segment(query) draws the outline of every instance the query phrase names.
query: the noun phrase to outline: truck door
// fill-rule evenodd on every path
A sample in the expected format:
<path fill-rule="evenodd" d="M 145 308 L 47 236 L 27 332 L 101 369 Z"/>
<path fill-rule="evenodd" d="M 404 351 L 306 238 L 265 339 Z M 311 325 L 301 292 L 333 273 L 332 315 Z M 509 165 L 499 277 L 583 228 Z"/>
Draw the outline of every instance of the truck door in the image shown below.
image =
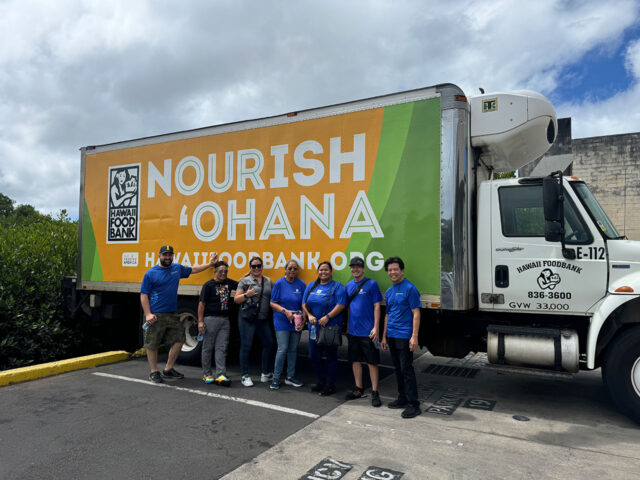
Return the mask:
<path fill-rule="evenodd" d="M 576 259 L 564 259 L 560 242 L 547 242 L 544 237 L 544 221 L 542 183 L 521 182 L 506 184 L 494 183 L 491 197 L 492 219 L 492 230 L 493 310 L 557 313 L 585 314 L 607 291 L 607 258 L 605 241 L 597 231 L 580 203 L 565 189 L 564 213 L 565 243 L 567 248 L 576 251 Z"/>

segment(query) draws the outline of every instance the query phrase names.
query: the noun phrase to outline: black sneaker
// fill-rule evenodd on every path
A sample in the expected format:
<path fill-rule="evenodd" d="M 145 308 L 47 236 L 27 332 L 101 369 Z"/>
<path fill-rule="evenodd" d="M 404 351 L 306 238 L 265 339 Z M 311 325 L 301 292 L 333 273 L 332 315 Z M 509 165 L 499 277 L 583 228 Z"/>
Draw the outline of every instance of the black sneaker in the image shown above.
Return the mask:
<path fill-rule="evenodd" d="M 373 407 L 379 407 L 383 404 L 382 403 L 380 399 L 379 392 L 377 391 L 372 391 L 372 396 L 371 403 Z"/>
<path fill-rule="evenodd" d="M 416 416 L 421 414 L 421 410 L 419 406 L 412 405 L 408 405 L 403 411 L 401 415 L 403 419 L 404 418 L 411 418 L 416 417 Z"/>
<path fill-rule="evenodd" d="M 408 401 L 404 399 L 396 399 L 395 401 L 391 402 L 388 404 L 388 408 L 393 409 L 399 409 L 404 408 L 408 406 Z"/>
<path fill-rule="evenodd" d="M 327 385 L 320 393 L 321 396 L 329 396 L 337 392 L 335 386 L 331 385 Z"/>
<path fill-rule="evenodd" d="M 160 374 L 160 372 L 156 371 L 152 372 L 151 372 L 149 376 L 150 381 L 154 383 L 163 383 L 163 380 Z"/>
<path fill-rule="evenodd" d="M 162 375 L 164 378 L 183 379 L 184 375 L 180 373 L 173 368 L 169 369 L 171 370 L 164 370 L 162 371 Z"/>
<path fill-rule="evenodd" d="M 311 392 L 322 392 L 325 388 L 326 387 L 322 384 L 317 384 L 311 387 Z"/>
<path fill-rule="evenodd" d="M 358 399 L 365 397 L 366 397 L 362 388 L 356 387 L 353 391 L 346 394 L 345 399 L 347 401 Z"/>

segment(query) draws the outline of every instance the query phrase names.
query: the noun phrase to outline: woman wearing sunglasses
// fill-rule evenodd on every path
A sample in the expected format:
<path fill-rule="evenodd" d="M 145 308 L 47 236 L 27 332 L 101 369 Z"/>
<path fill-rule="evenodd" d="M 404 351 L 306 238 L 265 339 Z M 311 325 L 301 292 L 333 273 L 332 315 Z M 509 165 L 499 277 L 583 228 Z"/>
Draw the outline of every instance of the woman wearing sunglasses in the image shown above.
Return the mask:
<path fill-rule="evenodd" d="M 272 288 L 272 283 L 270 279 L 262 275 L 263 267 L 263 262 L 261 258 L 256 256 L 249 260 L 250 273 L 240 280 L 234 298 L 234 302 L 241 305 L 238 322 L 240 335 L 240 364 L 242 376 L 241 383 L 246 387 L 254 386 L 249 371 L 249 355 L 251 350 L 254 334 L 257 334 L 262 344 L 262 366 L 261 383 L 269 382 L 274 378 L 269 366 L 273 340 L 272 335 L 268 321 Z"/>
<path fill-rule="evenodd" d="M 270 387 L 273 391 L 279 389 L 281 382 L 281 377 L 284 367 L 285 359 L 287 362 L 287 374 L 284 380 L 284 384 L 296 387 L 300 387 L 304 384 L 295 378 L 295 370 L 298 344 L 303 326 L 301 311 L 303 294 L 305 290 L 305 283 L 297 277 L 299 272 L 299 264 L 294 260 L 289 260 L 285 266 L 285 276 L 276 281 L 273 287 L 271 297 L 271 307 L 274 312 L 274 323 L 277 345 L 273 379 Z"/>
<path fill-rule="evenodd" d="M 304 295 L 303 310 L 308 316 L 310 333 L 319 326 L 336 325 L 342 326 L 344 322 L 343 313 L 346 302 L 346 289 L 342 284 L 332 279 L 332 266 L 330 262 L 324 261 L 318 265 L 318 279 L 308 285 Z M 338 367 L 337 346 L 321 346 L 314 340 L 310 338 L 309 345 L 312 363 L 318 382 L 311 390 L 323 396 L 331 395 L 336 392 L 335 383 Z M 322 361 L 323 356 L 326 357 L 326 366 Z"/>

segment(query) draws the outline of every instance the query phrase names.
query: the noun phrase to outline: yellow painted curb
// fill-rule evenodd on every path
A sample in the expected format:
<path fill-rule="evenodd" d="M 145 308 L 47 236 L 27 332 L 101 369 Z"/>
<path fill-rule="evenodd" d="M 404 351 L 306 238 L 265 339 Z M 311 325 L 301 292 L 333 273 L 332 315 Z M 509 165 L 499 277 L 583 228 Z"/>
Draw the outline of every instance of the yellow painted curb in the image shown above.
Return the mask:
<path fill-rule="evenodd" d="M 131 357 L 127 351 L 112 351 L 48 363 L 9 370 L 4 371 L 0 371 L 0 386 L 3 386 L 58 374 L 76 370 L 95 367 L 101 365 L 127 360 Z"/>

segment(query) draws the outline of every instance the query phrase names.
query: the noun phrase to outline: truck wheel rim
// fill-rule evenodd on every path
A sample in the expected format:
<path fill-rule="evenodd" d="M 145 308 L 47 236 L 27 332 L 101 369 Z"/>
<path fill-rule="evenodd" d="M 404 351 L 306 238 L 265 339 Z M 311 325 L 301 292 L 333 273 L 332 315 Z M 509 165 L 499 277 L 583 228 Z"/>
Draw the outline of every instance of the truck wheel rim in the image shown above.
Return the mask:
<path fill-rule="evenodd" d="M 631 382 L 635 391 L 636 395 L 640 396 L 640 357 L 638 357 L 635 362 L 631 370 Z"/>
<path fill-rule="evenodd" d="M 183 312 L 179 317 L 184 327 L 185 331 L 185 343 L 183 344 L 182 351 L 184 352 L 188 352 L 194 349 L 198 344 L 197 338 L 190 333 L 191 327 L 196 320 L 192 313 L 187 312 Z"/>

